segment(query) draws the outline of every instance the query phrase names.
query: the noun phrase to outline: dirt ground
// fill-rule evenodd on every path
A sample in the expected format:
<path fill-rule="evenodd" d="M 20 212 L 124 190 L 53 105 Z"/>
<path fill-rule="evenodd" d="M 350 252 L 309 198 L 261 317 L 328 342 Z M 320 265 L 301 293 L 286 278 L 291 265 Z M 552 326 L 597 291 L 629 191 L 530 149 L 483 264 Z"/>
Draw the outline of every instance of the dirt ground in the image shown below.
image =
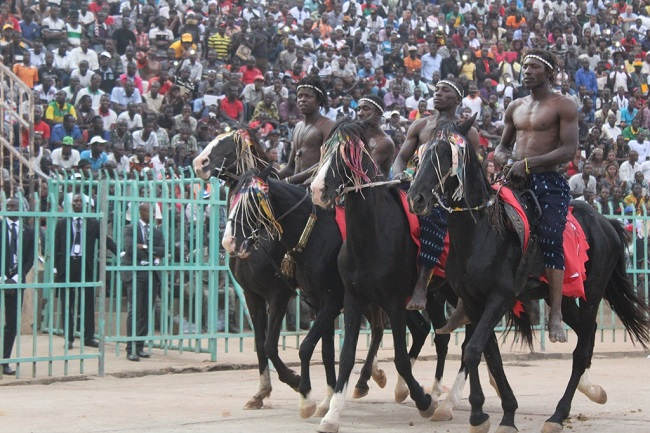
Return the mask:
<path fill-rule="evenodd" d="M 274 391 L 261 410 L 245 411 L 241 408 L 257 389 L 258 375 L 256 369 L 235 370 L 180 374 L 151 375 L 127 378 L 90 376 L 82 380 L 0 387 L 0 431 L 8 433 L 39 432 L 55 433 L 158 432 L 190 433 L 207 432 L 229 433 L 252 432 L 285 433 L 316 431 L 319 419 L 301 420 L 297 412 L 298 395 L 272 375 Z M 564 432 L 587 433 L 648 433 L 650 423 L 650 379 L 648 375 L 650 359 L 638 352 L 628 357 L 596 355 L 591 372 L 592 381 L 601 385 L 609 393 L 606 405 L 597 405 L 578 392 L 575 397 L 570 419 L 565 424 Z M 388 374 L 388 385 L 382 390 L 372 381 L 370 394 L 362 400 L 351 400 L 351 389 L 341 420 L 341 433 L 364 433 L 381 429 L 382 433 L 417 431 L 436 432 L 467 432 L 469 423 L 468 385 L 452 422 L 436 423 L 420 418 L 411 399 L 402 404 L 395 404 L 393 396 L 396 374 L 392 364 L 383 361 L 380 365 Z M 513 360 L 506 362 L 506 371 L 519 403 L 517 426 L 521 432 L 539 432 L 545 419 L 551 414 L 566 385 L 570 370 L 570 359 L 546 359 L 533 361 Z M 492 416 L 492 432 L 496 429 L 501 414 L 500 403 L 495 392 L 484 379 L 486 398 L 485 410 Z M 423 386 L 429 387 L 433 380 L 434 361 L 421 361 L 415 365 L 415 375 Z M 324 376 L 321 365 L 315 365 L 313 374 L 314 398 L 319 400 L 324 394 Z M 459 361 L 451 361 L 443 383 L 450 387 Z M 356 383 L 357 365 L 352 380 Z"/>

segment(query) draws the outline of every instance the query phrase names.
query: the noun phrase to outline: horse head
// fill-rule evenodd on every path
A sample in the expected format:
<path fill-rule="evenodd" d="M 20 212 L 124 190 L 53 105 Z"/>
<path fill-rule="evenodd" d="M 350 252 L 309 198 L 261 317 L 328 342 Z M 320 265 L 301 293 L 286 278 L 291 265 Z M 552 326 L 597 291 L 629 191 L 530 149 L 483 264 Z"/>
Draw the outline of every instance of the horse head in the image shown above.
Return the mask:
<path fill-rule="evenodd" d="M 378 169 L 370 153 L 365 125 L 357 121 L 346 120 L 337 124 L 323 146 L 319 170 L 316 177 L 311 184 L 312 198 L 313 203 L 322 207 L 329 207 L 333 205 L 337 197 L 343 193 L 346 188 L 355 188 L 372 181 L 378 175 Z"/>
<path fill-rule="evenodd" d="M 193 160 L 193 168 L 198 177 L 207 180 L 213 175 L 231 185 L 235 184 L 239 177 L 249 170 L 256 168 L 261 169 L 266 166 L 268 161 L 264 151 L 251 130 L 245 129 L 239 129 L 221 134 L 211 141 L 199 155 Z"/>
<path fill-rule="evenodd" d="M 434 132 L 434 137 L 419 158 L 419 164 L 415 178 L 408 192 L 408 199 L 411 212 L 420 215 L 426 215 L 437 200 L 438 195 L 436 191 L 439 189 L 443 194 L 447 191 L 454 191 L 452 196 L 454 200 L 463 198 L 463 185 L 465 178 L 465 171 L 469 155 L 473 150 L 470 143 L 465 138 L 475 120 L 475 115 L 457 126 L 451 121 L 443 121 Z"/>
<path fill-rule="evenodd" d="M 267 182 L 269 174 L 273 173 L 272 167 L 268 166 L 261 173 L 256 169 L 250 170 L 243 174 L 234 190 L 230 205 L 230 212 L 222 240 L 222 246 L 230 254 L 245 260 L 250 254 L 250 250 L 254 247 L 263 239 L 281 239 L 282 229 L 277 221 L 268 195 L 269 187 Z"/>

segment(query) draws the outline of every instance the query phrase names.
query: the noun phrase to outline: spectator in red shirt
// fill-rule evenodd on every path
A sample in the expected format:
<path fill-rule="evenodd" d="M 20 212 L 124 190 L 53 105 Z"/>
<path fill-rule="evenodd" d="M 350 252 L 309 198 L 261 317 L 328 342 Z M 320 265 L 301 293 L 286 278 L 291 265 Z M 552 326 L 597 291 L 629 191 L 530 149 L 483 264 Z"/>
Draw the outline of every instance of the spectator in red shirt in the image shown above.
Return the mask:
<path fill-rule="evenodd" d="M 5 2 L 0 5 L 0 28 L 3 30 L 6 24 L 10 24 L 15 32 L 21 33 L 22 31 L 18 20 L 10 13 L 10 9 L 9 2 Z"/>
<path fill-rule="evenodd" d="M 256 67 L 256 59 L 251 55 L 246 61 L 246 65 L 241 67 L 239 71 L 242 75 L 242 82 L 246 85 L 254 83 L 255 77 L 258 75 L 263 75 L 262 71 Z"/>
<path fill-rule="evenodd" d="M 50 127 L 47 123 L 42 120 L 43 112 L 41 105 L 34 105 L 33 111 L 34 115 L 34 134 L 41 134 L 44 143 L 49 143 L 50 137 Z M 29 131 L 30 130 L 26 129 L 22 137 L 22 148 L 29 148 Z"/>
<path fill-rule="evenodd" d="M 220 101 L 219 110 L 219 118 L 231 127 L 241 127 L 244 119 L 244 107 L 242 102 L 237 98 L 238 94 L 237 88 L 233 85 L 228 85 L 224 90 L 226 97 Z"/>
<path fill-rule="evenodd" d="M 105 2 L 105 0 L 96 0 L 88 5 L 88 10 L 91 12 L 96 15 L 100 11 L 101 11 Z"/>

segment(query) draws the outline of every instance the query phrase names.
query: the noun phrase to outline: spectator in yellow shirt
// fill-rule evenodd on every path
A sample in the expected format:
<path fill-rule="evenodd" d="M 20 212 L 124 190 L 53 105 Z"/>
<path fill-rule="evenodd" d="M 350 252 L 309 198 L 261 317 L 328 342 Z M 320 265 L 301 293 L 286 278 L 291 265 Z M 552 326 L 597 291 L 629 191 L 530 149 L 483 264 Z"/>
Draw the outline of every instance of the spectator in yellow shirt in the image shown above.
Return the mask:
<path fill-rule="evenodd" d="M 63 122 L 63 118 L 66 114 L 70 114 L 76 118 L 77 118 L 77 114 L 73 105 L 66 102 L 66 92 L 63 90 L 58 90 L 55 96 L 55 100 L 48 104 L 45 114 L 45 120 L 51 127 L 57 124 Z"/>
<path fill-rule="evenodd" d="M 193 36 L 189 33 L 184 33 L 179 40 L 171 44 L 169 48 L 174 50 L 176 59 L 180 59 L 184 57 L 185 52 L 192 50 L 197 50 L 197 46 L 193 42 Z"/>

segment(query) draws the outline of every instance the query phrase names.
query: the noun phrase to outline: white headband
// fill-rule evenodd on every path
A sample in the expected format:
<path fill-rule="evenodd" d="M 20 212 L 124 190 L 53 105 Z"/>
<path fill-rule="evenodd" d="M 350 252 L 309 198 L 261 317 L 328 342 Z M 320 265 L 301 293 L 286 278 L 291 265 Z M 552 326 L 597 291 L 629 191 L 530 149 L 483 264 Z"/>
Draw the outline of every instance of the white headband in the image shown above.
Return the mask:
<path fill-rule="evenodd" d="M 381 113 L 382 114 L 384 113 L 384 109 L 382 109 L 380 105 L 376 102 L 370 99 L 366 98 L 362 98 L 359 100 L 359 104 L 360 103 L 364 101 L 370 103 L 376 107 Z"/>
<path fill-rule="evenodd" d="M 529 58 L 532 58 L 541 62 L 546 65 L 549 69 L 553 70 L 554 69 L 550 62 L 546 60 L 540 56 L 533 54 L 529 54 L 525 56 L 524 61 Z"/>
<path fill-rule="evenodd" d="M 438 84 L 445 84 L 451 86 L 458 94 L 462 99 L 464 97 L 459 87 L 450 81 L 446 80 L 440 80 L 439 79 Z"/>
<path fill-rule="evenodd" d="M 301 89 L 299 88 L 308 88 L 316 91 L 322 95 L 324 97 L 326 97 L 322 90 L 314 86 L 306 84 L 304 84 L 297 86 L 297 90 Z"/>

